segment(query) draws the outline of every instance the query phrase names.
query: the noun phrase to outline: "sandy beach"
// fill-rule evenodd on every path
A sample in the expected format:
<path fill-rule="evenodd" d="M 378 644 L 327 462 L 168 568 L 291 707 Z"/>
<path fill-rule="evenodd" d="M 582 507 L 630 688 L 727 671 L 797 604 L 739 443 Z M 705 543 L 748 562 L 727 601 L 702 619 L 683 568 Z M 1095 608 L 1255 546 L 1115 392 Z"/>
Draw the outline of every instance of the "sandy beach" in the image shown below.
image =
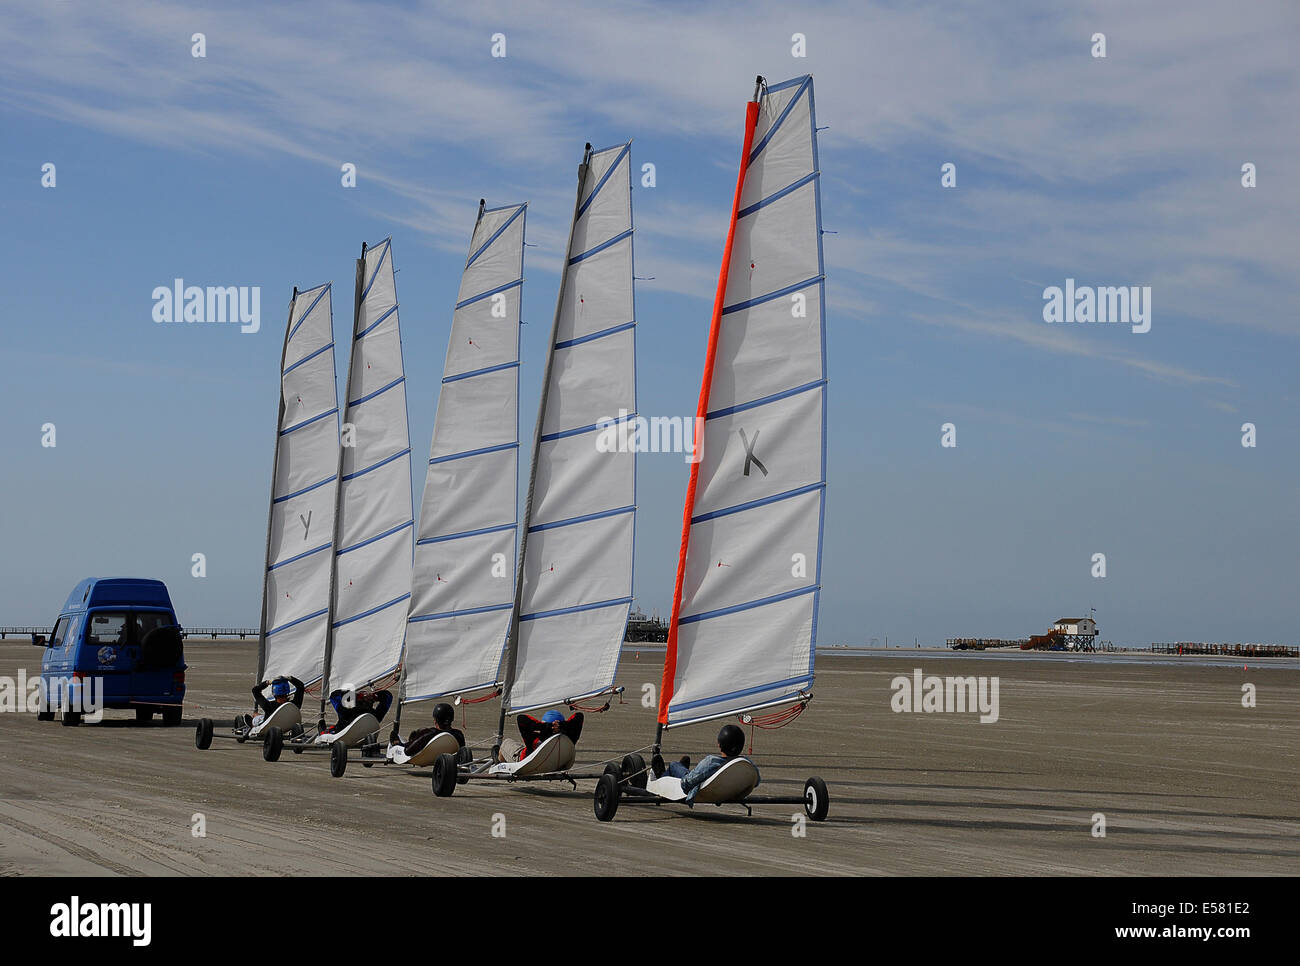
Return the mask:
<path fill-rule="evenodd" d="M 796 836 L 798 806 L 757 806 L 751 819 L 739 808 L 623 807 L 611 825 L 594 821 L 591 785 L 472 783 L 447 800 L 433 797 L 429 772 L 351 764 L 343 779 L 331 779 L 324 756 L 290 755 L 268 765 L 256 747 L 218 741 L 207 753 L 195 750 L 193 721 L 204 715 L 225 720 L 249 706 L 255 645 L 190 641 L 185 727 L 139 726 L 124 712 L 106 712 L 104 723 L 68 729 L 26 713 L 0 713 L 0 875 L 584 874 L 799 875 L 885 874 L 1300 875 L 1300 674 L 1295 660 L 1269 659 L 1229 667 L 1164 660 L 1100 662 L 1031 655 L 996 662 L 929 650 L 819 659 L 815 700 L 800 719 L 780 731 L 757 731 L 753 748 L 767 794 L 798 794 L 807 775 L 821 775 L 831 788 L 830 819 Z M 627 651 L 620 671 L 626 702 L 588 720 L 578 759 L 590 763 L 642 748 L 654 738 L 654 713 L 641 705 L 642 684 L 659 680 L 661 653 Z M 890 681 L 917 668 L 927 675 L 997 675 L 1000 702 L 998 722 L 981 724 L 977 713 L 894 713 Z M 37 674 L 41 651 L 19 640 L 0 642 L 0 675 Z M 664 753 L 699 758 L 710 750 L 716 724 L 670 733 Z M 488 737 L 496 724 L 496 702 L 471 706 L 464 728 L 472 740 Z M 402 732 L 428 723 L 429 706 L 408 709 Z M 1256 687 L 1256 708 L 1242 707 L 1242 684 Z M 1097 812 L 1105 816 L 1105 838 L 1093 835 Z M 191 834 L 201 813 L 206 835 Z"/>

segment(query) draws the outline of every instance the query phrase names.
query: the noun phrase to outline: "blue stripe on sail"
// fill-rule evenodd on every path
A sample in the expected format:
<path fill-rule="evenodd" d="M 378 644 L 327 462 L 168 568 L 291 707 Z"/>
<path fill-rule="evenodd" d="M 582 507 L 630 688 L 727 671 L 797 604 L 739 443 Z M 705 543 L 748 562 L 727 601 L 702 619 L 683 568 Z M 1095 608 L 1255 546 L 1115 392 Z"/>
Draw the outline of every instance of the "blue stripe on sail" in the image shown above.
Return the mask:
<path fill-rule="evenodd" d="M 706 419 L 715 419 L 741 412 L 825 386 L 825 379 L 820 379 L 806 384 L 766 396 L 752 401 L 713 411 L 706 415 Z"/>
<path fill-rule="evenodd" d="M 630 421 L 636 418 L 637 413 L 631 413 L 622 419 L 611 419 L 590 425 L 544 435 L 540 437 L 540 442 L 550 442 L 569 437 L 584 434 L 596 430 L 611 428 Z"/>
<path fill-rule="evenodd" d="M 726 315 L 753 307 L 795 292 L 824 280 L 824 276 L 819 275 L 801 282 L 790 285 L 765 295 L 755 297 L 723 308 L 722 314 Z"/>
<path fill-rule="evenodd" d="M 569 259 L 569 264 L 572 265 L 593 256 L 630 237 L 633 233 L 633 229 L 629 229 L 598 245 Z"/>
<path fill-rule="evenodd" d="M 332 544 L 326 543 L 319 546 L 272 565 L 267 568 L 268 572 L 292 563 L 312 555 L 321 551 L 329 549 Z"/>
<path fill-rule="evenodd" d="M 338 413 L 337 407 L 335 408 L 281 430 L 280 435 L 283 436 L 327 417 Z"/>
<path fill-rule="evenodd" d="M 422 546 L 481 535 L 508 530 L 515 529 L 518 524 L 512 523 L 466 531 L 417 540 L 417 546 Z"/>
<path fill-rule="evenodd" d="M 433 465 L 475 456 L 511 449 L 517 449 L 519 445 L 517 441 L 449 455 L 430 459 L 428 464 Z"/>
<path fill-rule="evenodd" d="M 513 203 L 484 209 L 483 214 L 493 213 L 514 208 L 526 209 L 528 203 Z"/>
<path fill-rule="evenodd" d="M 512 288 L 521 286 L 523 282 L 523 278 L 521 277 L 513 281 L 501 285 L 494 288 L 473 296 L 456 304 L 454 309 L 458 310 L 496 294 L 499 294 Z"/>
<path fill-rule="evenodd" d="M 635 321 L 615 326 L 580 337 L 556 343 L 554 347 L 556 350 L 565 349 L 631 329 L 635 326 Z"/>
<path fill-rule="evenodd" d="M 325 283 L 321 291 L 300 318 L 298 322 L 294 325 L 286 339 L 286 345 L 293 337 L 319 302 L 330 289 L 332 283 Z"/>
<path fill-rule="evenodd" d="M 689 702 L 674 706 L 670 701 L 669 714 L 744 697 L 754 694 L 781 689 L 788 688 L 792 686 L 810 683 L 810 675 L 803 675 L 796 677 L 743 689 L 712 697 Z"/>
<path fill-rule="evenodd" d="M 530 533 L 553 529 L 628 513 L 636 511 L 635 504 L 623 507 L 591 513 L 533 526 L 528 529 Z"/>
<path fill-rule="evenodd" d="M 394 306 L 385 312 L 374 322 L 358 333 L 354 336 L 354 341 L 362 338 L 383 322 L 392 314 L 397 311 L 398 305 L 394 303 Z"/>
<path fill-rule="evenodd" d="M 391 245 L 391 237 L 383 242 L 384 249 L 369 282 L 365 287 L 360 298 L 364 301 L 372 287 L 383 264 L 388 255 Z"/>
<path fill-rule="evenodd" d="M 819 175 L 819 171 L 814 171 L 797 181 L 759 201 L 738 213 L 737 219 L 743 218 L 769 205 L 817 179 Z"/>
<path fill-rule="evenodd" d="M 467 262 L 466 266 L 467 270 L 482 254 L 519 216 L 523 210 L 522 205 L 518 210 L 508 218 L 478 250 L 471 255 Z"/>
<path fill-rule="evenodd" d="M 375 463 L 370 466 L 342 477 L 342 482 L 347 482 L 366 474 L 410 453 L 409 447 L 403 450 Z"/>
<path fill-rule="evenodd" d="M 372 399 L 404 382 L 404 376 L 401 376 L 384 386 L 362 397 L 348 402 L 348 408 L 355 407 Z"/>
<path fill-rule="evenodd" d="M 333 624 L 334 629 L 340 627 L 346 624 L 360 620 L 379 612 L 405 600 L 409 599 L 411 595 L 407 593 L 386 603 L 373 608 L 360 614 L 338 621 Z"/>
<path fill-rule="evenodd" d="M 767 86 L 765 90 L 769 93 L 774 93 L 803 83 L 811 79 L 811 75 L 805 74 L 779 83 L 774 85 Z"/>
<path fill-rule="evenodd" d="M 817 591 L 816 584 L 808 587 L 770 596 L 753 601 L 688 616 L 679 617 L 678 625 L 698 622 L 711 619 L 802 596 Z"/>
<path fill-rule="evenodd" d="M 520 615 L 520 621 L 541 619 L 622 605 L 629 605 L 633 599 L 630 595 L 621 598 L 546 611 Z"/>
<path fill-rule="evenodd" d="M 481 375 L 513 368 L 518 368 L 520 362 L 516 361 L 512 361 L 467 372 L 443 378 L 442 383 L 446 384 Z"/>
<path fill-rule="evenodd" d="M 802 95 L 802 89 L 792 97 L 789 102 L 756 147 L 752 149 L 748 163 L 752 164 L 757 155 L 768 145 L 777 131 L 787 118 Z M 773 87 L 766 88 L 768 94 L 784 89 L 796 83 L 806 83 L 810 78 L 806 74 L 804 77 Z"/>
<path fill-rule="evenodd" d="M 323 486 L 335 481 L 337 478 L 337 474 L 330 477 L 288 494 L 275 498 L 272 503 L 280 503 L 292 499 Z"/>
<path fill-rule="evenodd" d="M 811 492 L 823 489 L 826 484 L 820 481 L 778 494 L 764 498 L 724 508 L 695 516 L 691 520 L 692 525 L 778 502 Z"/>
<path fill-rule="evenodd" d="M 326 345 L 312 352 L 283 370 L 282 375 L 286 375 L 290 372 L 326 351 L 332 349 L 334 345 L 333 340 Z"/>
<path fill-rule="evenodd" d="M 630 152 L 630 142 L 623 145 L 619 154 L 610 165 L 605 173 L 593 189 L 586 200 L 579 208 L 575 220 L 583 216 L 595 199 L 597 195 L 609 180 L 621 162 L 624 156 Z M 592 156 L 601 152 L 592 152 Z"/>
<path fill-rule="evenodd" d="M 411 520 L 391 528 L 374 536 L 347 547 L 336 550 L 336 557 L 361 548 L 397 533 L 409 527 L 413 527 L 414 521 Z"/>
<path fill-rule="evenodd" d="M 267 631 L 265 636 L 269 637 L 274 634 L 310 620 L 327 615 L 327 609 L 321 609 L 321 610 L 294 620 Z"/>
<path fill-rule="evenodd" d="M 426 621 L 486 613 L 513 609 L 513 601 L 504 604 L 490 605 L 427 615 L 411 616 L 408 620 L 412 622 L 419 621 Z"/>

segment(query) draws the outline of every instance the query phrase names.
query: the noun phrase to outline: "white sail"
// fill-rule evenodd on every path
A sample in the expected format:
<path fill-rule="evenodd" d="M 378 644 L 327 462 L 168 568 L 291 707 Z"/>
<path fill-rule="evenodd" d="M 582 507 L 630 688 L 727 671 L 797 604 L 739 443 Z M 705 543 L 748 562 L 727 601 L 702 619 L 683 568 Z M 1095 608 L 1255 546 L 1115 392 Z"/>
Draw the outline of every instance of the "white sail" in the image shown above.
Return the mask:
<path fill-rule="evenodd" d="M 688 535 L 677 618 L 670 631 L 671 696 L 659 719 L 669 727 L 797 700 L 812 687 L 825 489 L 825 406 L 824 289 L 817 154 L 812 78 L 807 76 L 767 88 L 751 113 L 753 127 L 733 225 L 734 233 L 713 349 L 715 367 L 701 403 L 706 419 Z"/>
<path fill-rule="evenodd" d="M 304 291 L 295 290 L 290 308 L 281 361 L 281 390 L 268 525 L 258 680 L 293 675 L 311 687 L 321 680 L 330 612 L 330 583 L 339 462 L 338 410 L 330 283 L 326 284 Z"/>
<path fill-rule="evenodd" d="M 590 153 L 579 171 L 579 188 L 546 369 L 528 504 L 516 627 L 512 629 L 513 667 L 504 704 L 510 711 L 522 711 L 601 693 L 613 683 L 631 602 L 635 504 L 635 454 L 628 445 L 602 452 L 636 414 L 630 143 Z M 621 420 L 616 434 L 606 429 L 608 422 Z"/>
<path fill-rule="evenodd" d="M 409 435 L 402 354 L 390 238 L 373 248 L 366 248 L 358 262 L 357 301 L 343 428 L 343 450 L 335 558 L 333 635 L 327 662 L 327 694 L 393 680 L 401 659 L 411 581 L 413 534 Z"/>
<path fill-rule="evenodd" d="M 496 685 L 514 601 L 518 502 L 518 408 L 519 334 L 526 204 L 480 210 L 454 311 L 421 508 L 403 670 L 406 703 Z"/>

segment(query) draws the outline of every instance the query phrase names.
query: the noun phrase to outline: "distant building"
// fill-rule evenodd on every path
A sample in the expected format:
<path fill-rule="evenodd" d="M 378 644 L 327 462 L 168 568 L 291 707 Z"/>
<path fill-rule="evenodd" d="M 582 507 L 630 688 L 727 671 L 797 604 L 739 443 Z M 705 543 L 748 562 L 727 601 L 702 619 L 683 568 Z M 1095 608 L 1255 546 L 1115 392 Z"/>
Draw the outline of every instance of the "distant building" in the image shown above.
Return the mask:
<path fill-rule="evenodd" d="M 1061 618 L 1054 623 L 1053 630 L 1069 636 L 1096 636 L 1097 632 L 1095 619 L 1087 618 Z"/>

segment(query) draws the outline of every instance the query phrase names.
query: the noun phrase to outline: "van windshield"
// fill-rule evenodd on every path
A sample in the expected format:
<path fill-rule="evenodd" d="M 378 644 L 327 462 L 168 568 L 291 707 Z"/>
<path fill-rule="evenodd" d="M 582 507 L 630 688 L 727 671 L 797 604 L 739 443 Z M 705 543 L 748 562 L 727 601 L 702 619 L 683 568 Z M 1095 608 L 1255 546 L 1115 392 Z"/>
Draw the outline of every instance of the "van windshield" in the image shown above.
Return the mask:
<path fill-rule="evenodd" d="M 128 616 L 127 612 L 97 612 L 92 615 L 86 635 L 86 643 L 91 646 L 121 646 L 127 644 L 129 629 Z"/>

